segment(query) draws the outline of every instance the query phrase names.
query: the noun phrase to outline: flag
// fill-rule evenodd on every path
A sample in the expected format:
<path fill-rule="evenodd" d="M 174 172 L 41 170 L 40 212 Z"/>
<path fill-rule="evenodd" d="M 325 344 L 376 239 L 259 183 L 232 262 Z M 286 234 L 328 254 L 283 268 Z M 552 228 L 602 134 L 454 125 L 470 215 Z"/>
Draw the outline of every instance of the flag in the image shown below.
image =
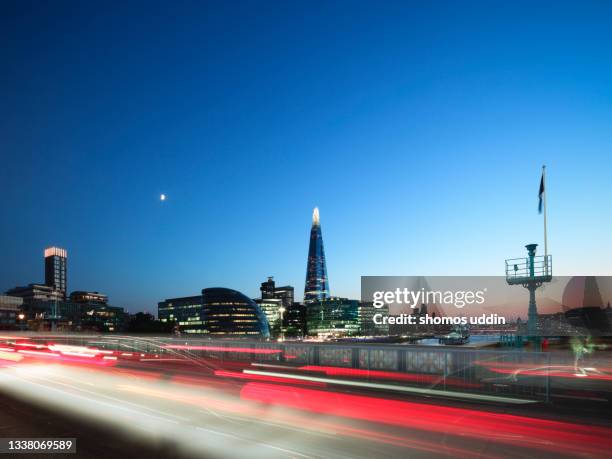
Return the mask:
<path fill-rule="evenodd" d="M 543 199 L 545 191 L 544 178 L 544 171 L 542 174 L 539 190 L 539 200 L 538 211 L 541 215 L 542 212 L 543 204 Z"/>

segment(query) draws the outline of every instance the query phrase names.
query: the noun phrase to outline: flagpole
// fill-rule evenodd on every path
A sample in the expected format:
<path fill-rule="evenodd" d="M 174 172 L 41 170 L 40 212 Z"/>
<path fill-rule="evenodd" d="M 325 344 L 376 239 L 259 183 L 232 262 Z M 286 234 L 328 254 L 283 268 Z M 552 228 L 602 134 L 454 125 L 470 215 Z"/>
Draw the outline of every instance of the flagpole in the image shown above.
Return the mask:
<path fill-rule="evenodd" d="M 548 257 L 547 236 L 547 198 L 546 175 L 546 167 L 544 164 L 542 167 L 542 178 L 544 186 L 543 200 L 544 222 L 544 245 L 545 265 L 546 275 L 548 275 L 548 262 L 547 255 Z"/>

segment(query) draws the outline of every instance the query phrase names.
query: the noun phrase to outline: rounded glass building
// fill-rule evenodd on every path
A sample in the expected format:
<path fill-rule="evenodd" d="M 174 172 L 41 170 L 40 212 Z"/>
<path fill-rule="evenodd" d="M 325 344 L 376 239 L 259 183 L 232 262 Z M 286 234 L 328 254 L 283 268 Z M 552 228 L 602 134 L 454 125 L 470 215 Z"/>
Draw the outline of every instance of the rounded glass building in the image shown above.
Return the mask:
<path fill-rule="evenodd" d="M 238 291 L 225 288 L 207 288 L 202 290 L 202 317 L 210 337 L 223 338 L 259 338 L 268 339 L 270 335 L 267 318 L 261 309 L 254 301 Z"/>

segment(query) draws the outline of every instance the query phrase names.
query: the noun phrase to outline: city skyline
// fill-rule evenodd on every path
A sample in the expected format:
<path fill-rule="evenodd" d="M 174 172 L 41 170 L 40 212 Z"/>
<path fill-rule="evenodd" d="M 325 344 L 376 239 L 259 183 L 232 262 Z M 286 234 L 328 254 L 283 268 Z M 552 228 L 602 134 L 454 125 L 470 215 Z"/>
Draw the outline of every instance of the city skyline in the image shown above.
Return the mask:
<path fill-rule="evenodd" d="M 609 275 L 612 246 L 609 241 L 612 152 L 610 61 L 600 57 L 612 54 L 611 6 L 606 4 L 538 6 L 508 5 L 493 12 L 486 3 L 429 5 L 389 4 L 376 9 L 366 4 L 331 4 L 314 11 L 302 5 L 277 5 L 264 8 L 247 2 L 231 6 L 213 2 L 188 9 L 147 4 L 147 21 L 140 21 L 143 6 L 133 2 L 109 10 L 94 4 L 55 3 L 29 10 L 26 3 L 4 3 L 0 26 L 11 45 L 0 50 L 7 71 L 0 92 L 3 210 L 0 214 L 3 262 L 0 268 L 0 289 L 42 281 L 41 249 L 55 244 L 71 253 L 69 288 L 100 291 L 130 311 L 153 310 L 160 299 L 190 294 L 212 286 L 233 288 L 256 298 L 260 282 L 268 276 L 297 288 L 300 301 L 311 209 L 318 205 L 325 216 L 326 254 L 333 295 L 358 299 L 360 275 L 503 275 L 504 260 L 522 255 L 525 243 L 543 243 L 537 200 L 541 164 L 547 164 L 549 248 L 558 275 Z"/>
<path fill-rule="evenodd" d="M 610 455 L 612 387 L 612 58 L 612 0 L 420 1 L 138 0 L 1 0 L 0 169 L 0 396 L 1 454 L 72 454 L 76 459 L 327 458 L 595 458 Z"/>

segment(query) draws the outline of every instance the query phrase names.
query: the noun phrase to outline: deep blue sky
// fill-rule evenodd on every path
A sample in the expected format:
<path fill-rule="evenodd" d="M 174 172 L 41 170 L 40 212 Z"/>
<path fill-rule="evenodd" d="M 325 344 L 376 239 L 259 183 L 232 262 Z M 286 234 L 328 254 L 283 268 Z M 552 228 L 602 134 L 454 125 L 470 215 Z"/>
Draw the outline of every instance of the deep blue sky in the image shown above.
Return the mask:
<path fill-rule="evenodd" d="M 196 294 L 205 286 L 228 286 L 256 297 L 260 283 L 270 274 L 302 295 L 312 207 L 319 205 L 332 294 L 358 298 L 360 275 L 503 274 L 503 259 L 523 255 L 525 242 L 542 242 L 541 218 L 537 213 L 537 193 L 541 164 L 548 164 L 550 248 L 557 274 L 612 274 L 612 4 L 608 2 L 321 2 L 5 2 L 0 3 L 0 182 L 2 186 L 0 220 L 0 289 L 43 280 L 42 248 L 56 243 L 69 251 L 69 288 L 107 292 L 113 304 L 156 311 L 156 302 L 167 297 Z"/>

